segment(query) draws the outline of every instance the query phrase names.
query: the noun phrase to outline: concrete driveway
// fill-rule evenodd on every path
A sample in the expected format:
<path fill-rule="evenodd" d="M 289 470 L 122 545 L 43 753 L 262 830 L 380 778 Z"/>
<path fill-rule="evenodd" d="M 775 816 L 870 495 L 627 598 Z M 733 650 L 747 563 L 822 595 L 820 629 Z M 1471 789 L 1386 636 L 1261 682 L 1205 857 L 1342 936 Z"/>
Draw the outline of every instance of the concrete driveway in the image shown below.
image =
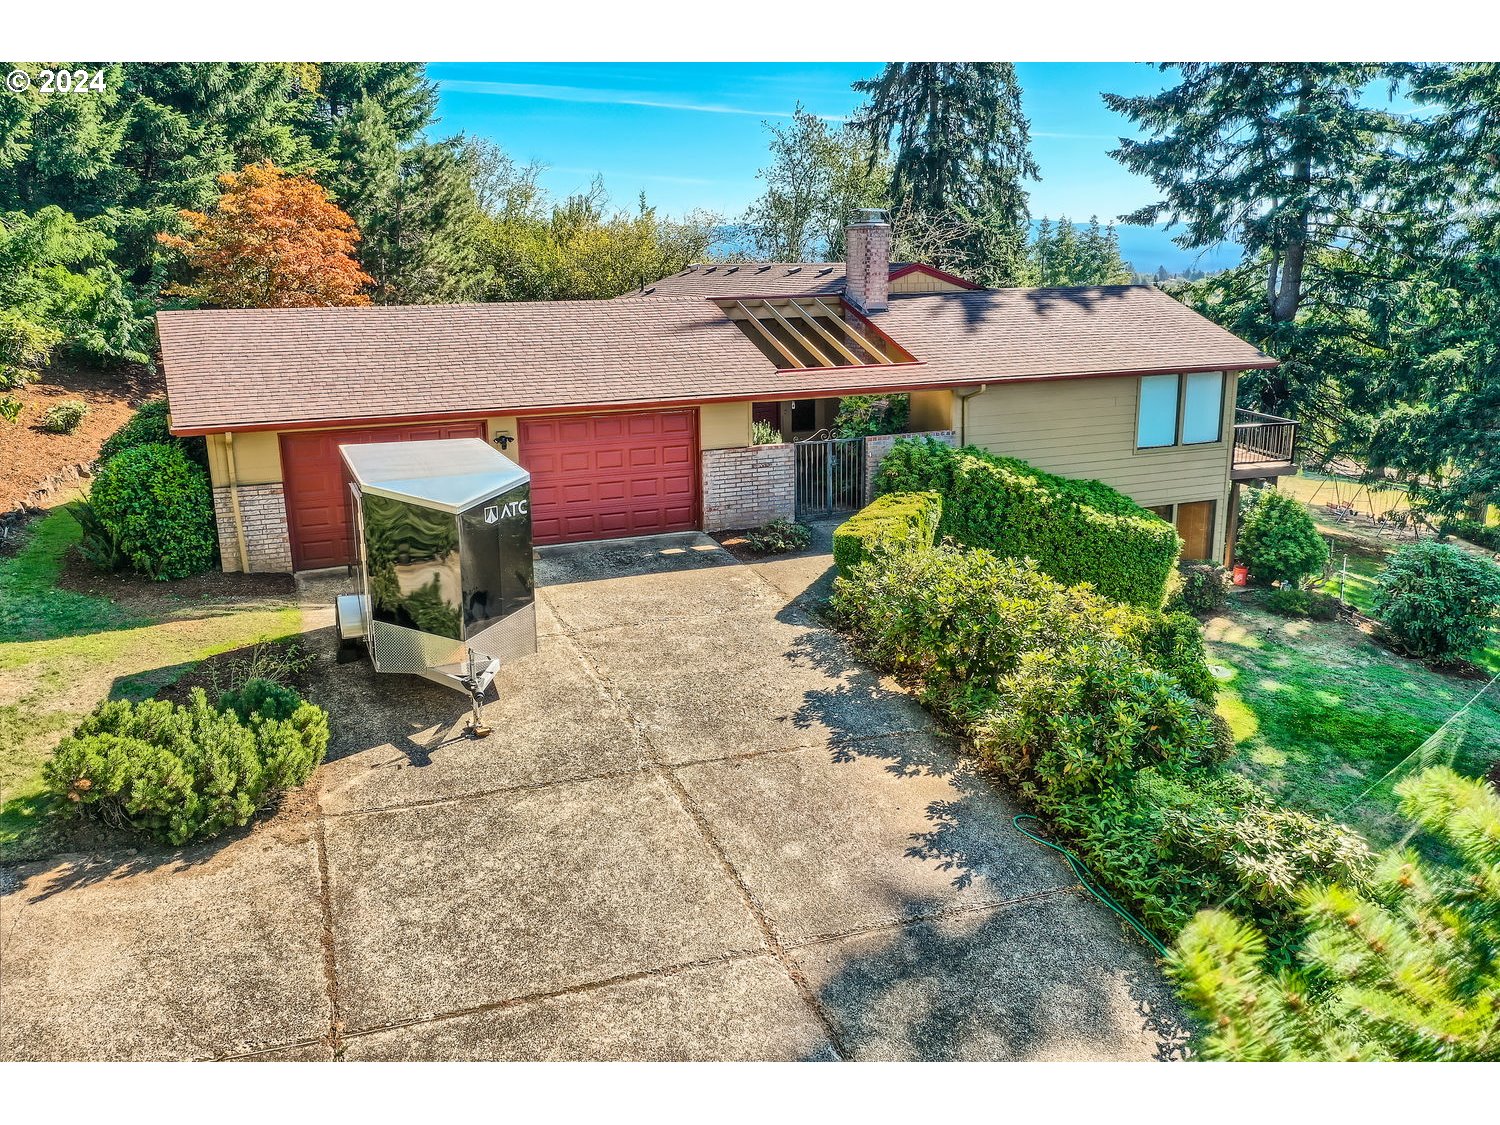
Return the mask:
<path fill-rule="evenodd" d="M 306 794 L 230 841 L 170 852 L 74 857 L 4 873 L 0 1049 L 6 1059 L 204 1058 L 345 1059 L 1141 1059 L 1173 1057 L 1184 1038 L 1179 1015 L 1149 952 L 1076 886 L 1065 864 L 1012 829 L 1013 807 L 894 685 L 863 668 L 813 614 L 830 581 L 825 527 L 820 551 L 746 566 L 698 533 L 546 550 L 539 563 L 541 652 L 504 672 L 486 714 L 496 736 L 478 744 L 461 739 L 462 697 L 416 679 L 376 676 L 367 664 L 326 665 L 319 698 L 335 715 L 335 746 Z M 331 651 L 326 605 L 338 584 L 306 584 L 312 643 Z"/>

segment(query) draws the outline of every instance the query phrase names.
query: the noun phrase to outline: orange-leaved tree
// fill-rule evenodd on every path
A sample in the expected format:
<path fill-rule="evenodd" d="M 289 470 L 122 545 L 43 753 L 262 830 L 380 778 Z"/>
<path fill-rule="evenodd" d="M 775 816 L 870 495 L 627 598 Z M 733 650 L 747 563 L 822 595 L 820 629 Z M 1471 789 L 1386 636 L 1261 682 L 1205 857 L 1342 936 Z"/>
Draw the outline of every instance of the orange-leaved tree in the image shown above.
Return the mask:
<path fill-rule="evenodd" d="M 329 200 L 323 189 L 315 182 L 262 161 L 218 178 L 223 192 L 210 212 L 180 212 L 192 231 L 188 238 L 166 233 L 157 235 L 162 244 L 181 250 L 194 270 L 194 281 L 168 291 L 216 308 L 299 307 L 370 304 L 364 289 L 374 282 L 352 255 L 361 235 L 351 217 Z"/>

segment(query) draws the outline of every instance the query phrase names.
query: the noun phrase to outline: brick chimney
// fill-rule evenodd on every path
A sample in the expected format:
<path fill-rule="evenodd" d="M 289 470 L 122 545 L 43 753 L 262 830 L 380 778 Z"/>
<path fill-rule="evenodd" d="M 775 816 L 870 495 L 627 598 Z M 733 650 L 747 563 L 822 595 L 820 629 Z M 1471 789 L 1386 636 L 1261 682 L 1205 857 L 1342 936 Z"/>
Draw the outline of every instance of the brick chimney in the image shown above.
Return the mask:
<path fill-rule="evenodd" d="M 845 296 L 864 313 L 876 313 L 888 309 L 891 238 L 891 229 L 882 210 L 875 209 L 857 210 L 846 232 L 846 281 Z"/>

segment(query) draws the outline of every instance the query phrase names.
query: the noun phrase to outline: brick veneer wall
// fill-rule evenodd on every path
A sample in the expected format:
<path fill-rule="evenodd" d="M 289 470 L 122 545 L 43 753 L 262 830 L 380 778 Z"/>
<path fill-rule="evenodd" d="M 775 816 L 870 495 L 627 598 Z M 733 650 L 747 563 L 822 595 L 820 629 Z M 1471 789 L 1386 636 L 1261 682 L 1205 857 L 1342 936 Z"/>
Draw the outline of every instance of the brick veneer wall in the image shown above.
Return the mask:
<path fill-rule="evenodd" d="M 716 531 L 756 527 L 778 517 L 792 519 L 795 514 L 795 450 L 792 444 L 776 444 L 707 450 L 702 451 L 705 530 Z"/>
<path fill-rule="evenodd" d="M 291 572 L 292 566 L 283 484 L 239 485 L 239 503 L 250 570 L 257 573 Z M 214 502 L 222 569 L 227 572 L 240 571 L 240 557 L 229 487 L 214 488 Z"/>
<path fill-rule="evenodd" d="M 896 442 L 904 438 L 919 437 L 928 437 L 935 438 L 950 446 L 957 446 L 957 436 L 953 430 L 908 434 L 880 435 L 866 437 L 865 460 L 865 496 L 867 502 L 874 497 L 874 478 L 881 462 L 890 451 Z"/>

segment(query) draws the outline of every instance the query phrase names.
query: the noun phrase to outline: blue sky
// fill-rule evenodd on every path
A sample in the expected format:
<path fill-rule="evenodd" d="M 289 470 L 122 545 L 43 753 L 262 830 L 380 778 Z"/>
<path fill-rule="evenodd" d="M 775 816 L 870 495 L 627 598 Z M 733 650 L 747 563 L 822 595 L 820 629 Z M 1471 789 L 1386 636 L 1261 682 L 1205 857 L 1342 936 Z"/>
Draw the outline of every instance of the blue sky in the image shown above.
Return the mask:
<path fill-rule="evenodd" d="M 440 133 L 459 131 L 490 138 L 517 159 L 547 164 L 543 185 L 559 196 L 584 188 L 596 173 L 602 175 L 614 202 L 630 206 L 640 191 L 663 210 L 674 213 L 702 207 L 735 218 L 760 191 L 755 172 L 767 161 L 765 121 L 784 122 L 797 102 L 833 119 L 847 116 L 860 101 L 849 84 L 880 72 L 881 63 L 446 63 L 429 65 L 428 74 L 440 84 Z M 1021 63 L 1017 65 L 1042 180 L 1030 186 L 1033 216 L 1067 214 L 1077 222 L 1097 213 L 1105 221 L 1154 199 L 1153 188 L 1107 156 L 1128 124 L 1101 104 L 1100 91 L 1134 94 L 1163 89 L 1169 78 L 1149 65 L 1126 63 Z M 1227 265 L 1225 253 L 1204 255 L 1174 250 L 1167 235 L 1149 231 L 1123 231 L 1126 254 L 1141 268 Z"/>

